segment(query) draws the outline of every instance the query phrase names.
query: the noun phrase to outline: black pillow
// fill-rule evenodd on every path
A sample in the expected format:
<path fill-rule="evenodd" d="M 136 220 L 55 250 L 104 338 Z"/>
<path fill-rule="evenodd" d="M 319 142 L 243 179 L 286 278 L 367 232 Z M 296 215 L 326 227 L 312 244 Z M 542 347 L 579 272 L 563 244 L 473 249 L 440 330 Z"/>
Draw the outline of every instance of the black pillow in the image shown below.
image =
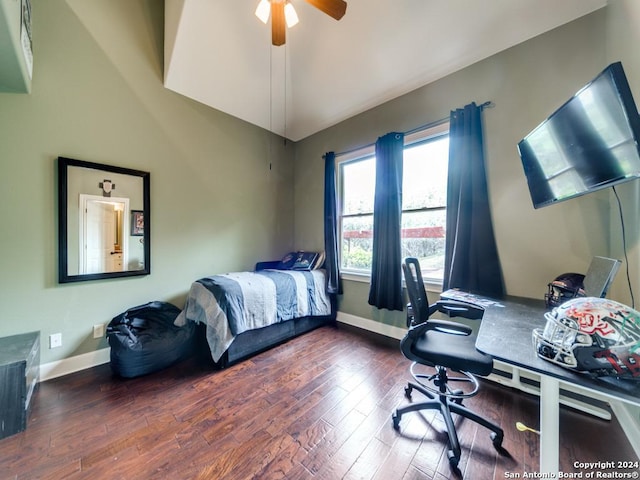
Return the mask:
<path fill-rule="evenodd" d="M 319 261 L 322 257 L 320 253 L 314 252 L 297 251 L 287 253 L 280 261 L 277 268 L 283 270 L 294 270 L 309 271 L 319 267 Z"/>

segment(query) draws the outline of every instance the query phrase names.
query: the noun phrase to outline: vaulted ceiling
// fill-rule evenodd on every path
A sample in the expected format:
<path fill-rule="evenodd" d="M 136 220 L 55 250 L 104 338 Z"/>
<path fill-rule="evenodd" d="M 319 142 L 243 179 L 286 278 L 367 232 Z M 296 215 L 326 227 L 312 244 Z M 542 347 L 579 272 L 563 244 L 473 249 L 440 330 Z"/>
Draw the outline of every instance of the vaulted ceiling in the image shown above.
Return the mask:
<path fill-rule="evenodd" d="M 496 53 L 605 6 L 608 0 L 347 0 L 347 13 L 337 22 L 302 0 L 291 0 L 301 21 L 286 32 L 286 45 L 278 47 L 271 46 L 271 27 L 259 21 L 253 13 L 260 0 L 165 0 L 165 87 L 209 106 L 296 141 L 445 76 Z"/>

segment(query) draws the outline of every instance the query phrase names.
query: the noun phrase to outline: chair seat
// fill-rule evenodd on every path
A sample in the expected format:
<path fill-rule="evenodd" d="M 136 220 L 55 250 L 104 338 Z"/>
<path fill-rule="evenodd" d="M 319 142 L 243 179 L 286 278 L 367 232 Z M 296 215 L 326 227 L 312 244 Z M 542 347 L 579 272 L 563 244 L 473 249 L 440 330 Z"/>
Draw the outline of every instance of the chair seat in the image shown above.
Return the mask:
<path fill-rule="evenodd" d="M 482 376 L 490 375 L 493 367 L 493 358 L 476 350 L 475 345 L 476 336 L 470 335 L 455 335 L 435 330 L 429 330 L 415 341 L 411 348 L 411 353 L 423 363 L 434 365 L 445 366 L 454 370 L 465 371 Z"/>

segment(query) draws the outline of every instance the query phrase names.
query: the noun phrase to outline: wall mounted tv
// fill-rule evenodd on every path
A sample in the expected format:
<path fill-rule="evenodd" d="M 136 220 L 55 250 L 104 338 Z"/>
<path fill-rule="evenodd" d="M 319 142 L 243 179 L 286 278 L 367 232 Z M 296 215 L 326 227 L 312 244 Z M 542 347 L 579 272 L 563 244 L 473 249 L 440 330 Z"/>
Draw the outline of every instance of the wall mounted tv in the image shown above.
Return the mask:
<path fill-rule="evenodd" d="M 539 208 L 640 177 L 640 117 L 621 63 L 617 62 L 610 65 L 517 144 L 534 207 Z"/>

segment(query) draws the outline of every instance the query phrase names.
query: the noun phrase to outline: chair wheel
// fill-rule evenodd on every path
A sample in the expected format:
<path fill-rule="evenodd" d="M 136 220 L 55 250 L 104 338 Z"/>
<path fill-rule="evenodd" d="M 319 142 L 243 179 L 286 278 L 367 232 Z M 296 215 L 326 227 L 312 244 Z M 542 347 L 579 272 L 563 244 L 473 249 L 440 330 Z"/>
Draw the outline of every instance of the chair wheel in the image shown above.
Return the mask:
<path fill-rule="evenodd" d="M 401 417 L 397 412 L 396 412 L 392 414 L 393 427 L 395 430 L 399 430 L 399 425 Z"/>
<path fill-rule="evenodd" d="M 490 435 L 493 445 L 496 449 L 500 449 L 502 446 L 503 438 L 503 434 L 497 434 L 496 432 L 492 432 Z"/>
<path fill-rule="evenodd" d="M 458 465 L 460 459 L 456 456 L 452 450 L 449 450 L 448 453 L 447 453 L 450 465 L 453 469 L 456 469 Z"/>
<path fill-rule="evenodd" d="M 407 399 L 411 399 L 411 396 L 413 389 L 411 386 L 406 386 L 404 390 L 405 390 L 405 396 Z"/>

